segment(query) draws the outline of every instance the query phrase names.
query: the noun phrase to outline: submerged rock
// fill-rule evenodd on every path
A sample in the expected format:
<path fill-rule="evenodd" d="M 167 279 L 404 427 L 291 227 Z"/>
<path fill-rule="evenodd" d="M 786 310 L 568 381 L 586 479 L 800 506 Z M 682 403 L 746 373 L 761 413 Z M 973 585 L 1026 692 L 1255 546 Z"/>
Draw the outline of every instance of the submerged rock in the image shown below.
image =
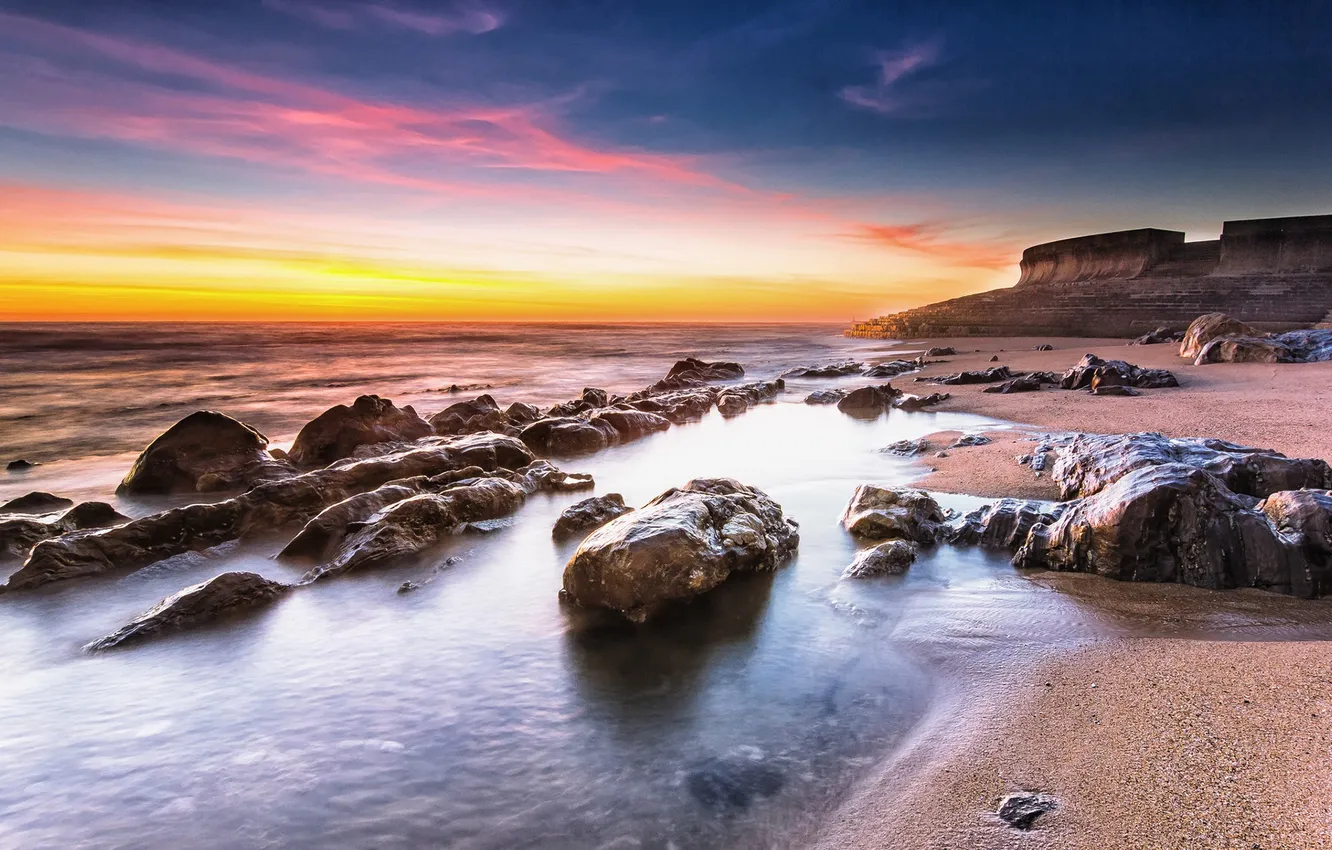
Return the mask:
<path fill-rule="evenodd" d="M 876 416 L 889 408 L 893 399 L 901 393 L 889 384 L 866 386 L 850 391 L 837 403 L 838 409 L 844 413 L 855 415 L 865 415 Z"/>
<path fill-rule="evenodd" d="M 1036 820 L 1043 815 L 1057 810 L 1058 804 L 1056 800 L 1048 795 L 1034 792 L 1023 792 L 1006 796 L 1001 802 L 997 812 L 998 817 L 1014 828 L 1025 831 L 1032 829 Z"/>
<path fill-rule="evenodd" d="M 917 550 L 914 544 L 900 539 L 892 539 L 859 553 L 842 574 L 842 579 L 858 579 L 875 577 L 885 575 L 896 575 L 904 573 L 917 556 Z"/>
<path fill-rule="evenodd" d="M 1179 356 L 1194 360 L 1210 342 L 1218 338 L 1230 336 L 1261 337 L 1261 332 L 1251 326 L 1230 317 L 1222 313 L 1208 313 L 1200 316 L 1193 320 L 1185 332 L 1180 345 Z"/>
<path fill-rule="evenodd" d="M 0 515 L 0 558 L 20 558 L 26 555 L 33 546 L 40 541 L 78 530 L 106 527 L 129 521 L 128 517 L 122 515 L 109 504 L 100 502 L 85 502 L 71 507 L 59 514 L 42 514 Z"/>
<path fill-rule="evenodd" d="M 255 429 L 222 413 L 206 410 L 193 413 L 180 420 L 152 441 L 136 459 L 117 489 L 117 493 L 134 495 L 209 492 L 250 486 L 259 480 L 279 478 L 296 474 L 292 466 L 273 457 L 268 451 L 269 439 Z"/>
<path fill-rule="evenodd" d="M 113 633 L 90 643 L 84 649 L 88 651 L 102 651 L 135 643 L 169 633 L 186 630 L 217 620 L 222 616 L 270 604 L 291 589 L 289 585 L 269 580 L 250 572 L 225 572 L 207 581 L 184 589 L 165 599 L 152 609 L 137 617 Z"/>
<path fill-rule="evenodd" d="M 840 520 L 848 531 L 856 535 L 872 539 L 898 538 L 921 543 L 931 543 L 939 536 L 945 517 L 938 503 L 924 491 L 908 488 L 888 488 L 867 484 L 858 486 Z"/>
<path fill-rule="evenodd" d="M 611 493 L 603 496 L 589 498 L 576 503 L 565 509 L 553 527 L 552 536 L 560 540 L 566 539 L 578 533 L 599 527 L 610 521 L 631 511 L 619 493 Z"/>
<path fill-rule="evenodd" d="M 293 463 L 305 467 L 326 465 L 340 459 L 351 457 L 358 447 L 380 443 L 409 442 L 432 436 L 435 432 L 429 423 L 422 419 L 410 405 L 399 409 L 390 400 L 374 395 L 364 395 L 357 398 L 351 406 L 337 405 L 306 424 L 299 432 L 288 454 Z"/>
<path fill-rule="evenodd" d="M 693 767 L 686 775 L 685 784 L 691 796 L 706 807 L 715 810 L 746 810 L 757 800 L 773 796 L 785 786 L 785 776 L 779 769 L 747 754 L 740 754 L 709 759 Z"/>
<path fill-rule="evenodd" d="M 735 571 L 774 570 L 795 551 L 799 540 L 796 524 L 782 513 L 781 507 L 762 492 L 730 479 L 696 479 L 680 488 L 669 489 L 644 506 L 612 520 L 586 537 L 565 568 L 561 598 L 579 605 L 613 610 L 636 622 L 642 622 L 669 602 L 688 599 L 713 589 Z"/>
<path fill-rule="evenodd" d="M 72 500 L 41 491 L 33 491 L 21 496 L 17 497 L 0 505 L 0 514 L 38 514 L 49 513 L 65 509 L 74 505 Z"/>
<path fill-rule="evenodd" d="M 834 389 L 832 390 L 818 390 L 809 394 L 804 401 L 806 404 L 815 405 L 824 405 L 835 404 L 839 402 L 846 396 L 846 391 Z"/>

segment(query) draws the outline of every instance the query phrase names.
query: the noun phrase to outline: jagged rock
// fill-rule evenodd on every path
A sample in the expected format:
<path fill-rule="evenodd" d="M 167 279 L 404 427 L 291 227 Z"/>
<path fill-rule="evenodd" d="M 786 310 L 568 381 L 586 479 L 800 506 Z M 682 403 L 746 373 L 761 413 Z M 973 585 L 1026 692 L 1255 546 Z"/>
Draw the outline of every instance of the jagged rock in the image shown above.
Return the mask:
<path fill-rule="evenodd" d="M 923 453 L 930 449 L 930 443 L 924 438 L 916 438 L 912 439 L 902 439 L 889 444 L 879 451 L 905 457 Z"/>
<path fill-rule="evenodd" d="M 1041 380 L 1041 376 L 1049 373 L 1032 373 L 1007 380 L 1000 384 L 984 388 L 981 392 L 1004 394 L 1039 391 L 1044 383 L 1054 383 Z"/>
<path fill-rule="evenodd" d="M 839 402 L 846 396 L 846 391 L 834 389 L 832 390 L 818 390 L 809 394 L 804 400 L 806 404 L 815 405 L 824 405 L 835 404 Z"/>
<path fill-rule="evenodd" d="M 931 347 L 926 351 L 924 356 L 930 357 L 953 356 L 957 354 L 956 350 L 952 347 Z"/>
<path fill-rule="evenodd" d="M 782 513 L 781 507 L 762 492 L 730 479 L 696 479 L 679 488 L 669 489 L 643 507 L 610 521 L 587 537 L 570 560 L 564 572 L 562 598 L 584 606 L 616 610 L 632 621 L 641 622 L 670 602 L 691 598 L 714 588 L 735 571 L 773 570 L 795 551 L 799 539 L 796 524 Z"/>
<path fill-rule="evenodd" d="M 594 497 L 578 502 L 563 511 L 552 530 L 552 537 L 562 540 L 581 532 L 596 528 L 632 510 L 625 504 L 622 496 L 617 493 L 611 493 L 604 496 Z"/>
<path fill-rule="evenodd" d="M 671 427 L 671 422 L 664 417 L 655 413 L 637 410 L 605 409 L 597 412 L 590 418 L 590 422 L 603 422 L 610 425 L 620 440 L 630 440 L 640 438 L 649 434 L 666 430 Z"/>
<path fill-rule="evenodd" d="M 347 460 L 294 477 L 261 483 L 237 497 L 207 504 L 195 504 L 154 514 L 105 529 L 72 532 L 36 543 L 21 569 L 14 573 L 0 590 L 11 591 L 33 588 L 53 582 L 109 572 L 133 570 L 183 552 L 196 551 L 295 522 L 304 522 L 330 505 L 397 479 L 434 475 L 475 465 L 487 470 L 523 468 L 535 460 L 528 449 L 515 438 L 491 433 L 446 439 L 434 438 L 440 442 L 364 459 Z"/>
<path fill-rule="evenodd" d="M 430 417 L 429 422 L 435 433 L 442 435 L 456 435 L 479 432 L 484 430 L 501 431 L 510 424 L 509 418 L 499 407 L 491 395 L 485 394 L 474 399 L 453 404 Z"/>
<path fill-rule="evenodd" d="M 161 601 L 157 606 L 135 618 L 112 634 L 92 642 L 84 648 L 88 651 L 102 651 L 131 644 L 172 632 L 187 630 L 216 620 L 224 616 L 270 604 L 290 590 L 291 586 L 264 578 L 252 572 L 225 572 L 207 581 L 184 589 Z"/>
<path fill-rule="evenodd" d="M 649 393 L 702 387 L 710 382 L 717 381 L 735 380 L 744 376 L 744 369 L 738 363 L 722 362 L 708 362 L 693 358 L 687 358 L 674 364 L 664 379 L 655 383 L 648 388 Z"/>
<path fill-rule="evenodd" d="M 6 468 L 9 473 L 14 473 L 26 472 L 41 464 L 22 459 L 16 459 L 7 463 Z"/>
<path fill-rule="evenodd" d="M 675 424 L 696 420 L 707 414 L 712 408 L 720 391 L 704 388 L 657 394 L 651 394 L 645 391 L 631 395 L 626 402 L 632 408 L 658 414 Z"/>
<path fill-rule="evenodd" d="M 1218 476 L 1232 491 L 1258 498 L 1283 490 L 1332 487 L 1332 470 L 1326 462 L 1318 459 L 1292 459 L 1272 450 L 1251 448 L 1215 439 L 1171 439 L 1156 432 L 1124 435 L 1078 435 L 1061 450 L 1052 472 L 1052 478 L 1059 488 L 1061 499 L 1093 495 L 1133 470 L 1146 466 L 1180 463 L 1206 470 Z"/>
<path fill-rule="evenodd" d="M 959 523 L 948 530 L 947 535 L 949 542 L 1015 550 L 1025 541 L 1031 528 L 1040 523 L 1053 523 L 1063 510 L 1063 505 L 1048 506 L 1037 501 L 1006 498 L 968 513 Z"/>
<path fill-rule="evenodd" d="M 1058 804 L 1054 798 L 1044 794 L 1029 792 L 1007 795 L 1001 802 L 997 812 L 998 817 L 1014 828 L 1025 831 L 1032 828 L 1036 819 L 1045 814 L 1057 810 Z"/>
<path fill-rule="evenodd" d="M 852 563 L 842 574 L 842 579 L 857 579 L 875 577 L 885 575 L 896 575 L 904 573 L 917 556 L 917 550 L 914 544 L 900 539 L 892 539 L 859 553 Z"/>
<path fill-rule="evenodd" d="M 579 473 L 568 473 L 557 468 L 545 460 L 538 460 L 525 467 L 519 469 L 508 477 L 521 485 L 528 493 L 547 492 L 574 492 L 593 488 L 595 483 L 591 475 Z"/>
<path fill-rule="evenodd" d="M 1201 350 L 1194 361 L 1195 365 L 1226 362 L 1249 362 L 1284 363 L 1295 362 L 1296 358 L 1290 348 L 1274 339 L 1263 337 L 1227 336 L 1210 340 Z"/>
<path fill-rule="evenodd" d="M 864 364 L 856 361 L 843 361 L 815 367 L 800 367 L 788 370 L 782 374 L 782 378 L 829 378 L 842 377 L 861 373 L 865 368 Z"/>
<path fill-rule="evenodd" d="M 74 505 L 72 500 L 41 491 L 33 491 L 21 496 L 17 497 L 0 505 L 0 514 L 38 514 L 49 513 L 65 509 Z"/>
<path fill-rule="evenodd" d="M 1035 524 L 1013 562 L 1019 567 L 1095 573 L 1120 580 L 1182 583 L 1207 588 L 1259 587 L 1309 595 L 1309 585 L 1322 586 L 1329 577 L 1321 572 L 1309 582 L 1309 566 L 1299 549 L 1277 533 L 1265 515 L 1251 508 L 1251 501 L 1235 494 L 1216 476 L 1197 467 L 1172 463 L 1135 469 L 1096 494 L 1070 504 L 1053 524 Z"/>
<path fill-rule="evenodd" d="M 1208 313 L 1200 316 L 1193 320 L 1185 332 L 1179 350 L 1179 356 L 1194 360 L 1213 339 L 1228 336 L 1261 337 L 1261 333 L 1252 327 L 1221 313 Z"/>
<path fill-rule="evenodd" d="M 1065 372 L 1060 382 L 1060 387 L 1067 390 L 1082 389 L 1095 389 L 1106 386 L 1127 386 L 1141 388 L 1161 388 L 1178 386 L 1178 381 L 1170 371 L 1159 369 L 1147 369 L 1119 360 L 1104 360 L 1092 354 L 1086 354 L 1079 362 Z"/>
<path fill-rule="evenodd" d="M 877 415 L 888 409 L 894 399 L 901 393 L 889 384 L 865 386 L 848 392 L 836 405 L 841 412 L 856 415 Z"/>
<path fill-rule="evenodd" d="M 1147 345 L 1180 342 L 1185 332 L 1162 326 L 1133 340 L 1130 345 Z"/>
<path fill-rule="evenodd" d="M 992 442 L 991 438 L 978 434 L 964 434 L 957 439 L 949 448 L 957 448 L 972 447 L 986 445 Z"/>
<path fill-rule="evenodd" d="M 920 381 L 948 385 L 960 385 L 984 383 L 991 383 L 1010 379 L 1017 376 L 1006 366 L 999 366 L 977 371 L 967 371 L 935 377 L 924 377 L 916 378 L 916 381 Z"/>
<path fill-rule="evenodd" d="M 528 424 L 542 418 L 540 410 L 536 406 L 520 402 L 513 402 L 504 412 L 507 419 L 512 423 L 518 425 Z"/>
<path fill-rule="evenodd" d="M 875 365 L 867 369 L 862 375 L 868 378 L 892 378 L 920 368 L 918 364 L 912 361 L 900 360 L 895 360 Z"/>
<path fill-rule="evenodd" d="M 364 395 L 357 398 L 351 406 L 337 405 L 309 422 L 299 432 L 288 454 L 292 462 L 302 467 L 323 466 L 340 459 L 351 457 L 358 447 L 380 443 L 408 442 L 434 435 L 434 429 L 409 405 L 399 409 L 389 400 L 373 395 Z"/>
<path fill-rule="evenodd" d="M 71 507 L 57 515 L 46 514 L 0 515 L 0 558 L 22 558 L 39 541 L 74 531 L 110 526 L 129 521 L 128 517 L 122 515 L 110 505 L 102 502 L 85 502 Z"/>
<path fill-rule="evenodd" d="M 841 522 L 848 531 L 856 535 L 872 539 L 898 538 L 921 543 L 932 543 L 938 536 L 945 519 L 942 509 L 933 498 L 923 491 L 907 488 L 887 488 L 867 484 L 858 486 L 842 516 Z"/>
<path fill-rule="evenodd" d="M 290 465 L 276 459 L 267 451 L 268 439 L 255 429 L 219 412 L 205 410 L 193 413 L 180 420 L 152 441 L 136 459 L 117 489 L 117 494 L 166 494 L 186 492 L 207 492 L 249 486 L 259 480 L 276 478 L 296 474 Z"/>
<path fill-rule="evenodd" d="M 1050 344 L 1039 344 L 1032 347 L 1032 351 L 1051 351 L 1055 348 Z"/>
<path fill-rule="evenodd" d="M 776 397 L 786 387 L 783 379 L 779 378 L 773 381 L 749 383 L 725 388 L 716 398 L 717 409 L 723 416 L 730 417 L 743 413 L 756 404 Z"/>
<path fill-rule="evenodd" d="M 1331 589 L 1324 579 L 1332 573 L 1332 493 L 1326 490 L 1294 490 L 1274 493 L 1259 504 L 1256 508 L 1267 516 L 1279 534 L 1291 545 L 1300 550 L 1307 564 L 1304 576 L 1292 576 L 1293 592 L 1310 597 L 1323 596 Z"/>
<path fill-rule="evenodd" d="M 1091 394 L 1097 396 L 1117 396 L 1122 397 L 1137 396 L 1141 395 L 1140 391 L 1128 386 L 1116 385 L 1094 385 L 1091 389 Z"/>
<path fill-rule="evenodd" d="M 1332 360 L 1332 328 L 1315 328 L 1291 331 L 1276 335 L 1274 339 L 1289 349 L 1296 362 L 1323 362 Z"/>
<path fill-rule="evenodd" d="M 893 408 L 909 412 L 917 411 L 934 406 L 951 398 L 951 393 L 937 393 L 921 396 L 910 394 L 903 394 L 894 399 L 892 403 Z"/>

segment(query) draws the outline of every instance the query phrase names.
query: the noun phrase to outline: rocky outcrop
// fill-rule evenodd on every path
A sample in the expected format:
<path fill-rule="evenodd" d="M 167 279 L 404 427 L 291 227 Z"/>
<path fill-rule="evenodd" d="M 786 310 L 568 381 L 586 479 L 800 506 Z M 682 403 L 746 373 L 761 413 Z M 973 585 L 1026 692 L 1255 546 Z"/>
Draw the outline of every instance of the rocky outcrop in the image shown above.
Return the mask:
<path fill-rule="evenodd" d="M 644 391 L 630 395 L 624 403 L 631 408 L 661 415 L 674 424 L 679 424 L 700 419 L 711 410 L 720 391 L 708 388 L 653 394 Z"/>
<path fill-rule="evenodd" d="M 10 514 L 0 513 L 0 559 L 24 557 L 34 545 L 40 541 L 78 530 L 106 527 L 129 521 L 128 517 L 122 515 L 110 505 L 102 502 L 84 502 L 57 514 Z"/>
<path fill-rule="evenodd" d="M 605 406 L 611 403 L 611 396 L 603 388 L 583 388 L 580 398 L 570 400 L 553 406 L 546 412 L 546 416 L 554 418 L 574 416 L 592 411 Z"/>
<path fill-rule="evenodd" d="M 1230 336 L 1256 337 L 1261 336 L 1261 332 L 1247 324 L 1222 313 L 1206 313 L 1195 318 L 1186 330 L 1180 345 L 1179 356 L 1191 359 L 1196 358 L 1209 343 L 1218 338 Z"/>
<path fill-rule="evenodd" d="M 841 522 L 848 531 L 855 535 L 871 539 L 887 539 L 896 538 L 921 543 L 930 543 L 936 540 L 946 519 L 938 503 L 924 491 L 907 488 L 887 488 L 867 484 L 858 486 L 842 516 Z"/>
<path fill-rule="evenodd" d="M 1132 471 L 1145 466 L 1183 464 L 1205 470 L 1217 476 L 1232 491 L 1259 499 L 1282 490 L 1332 487 L 1332 470 L 1326 462 L 1318 459 L 1293 459 L 1272 450 L 1251 448 L 1215 439 L 1171 439 L 1156 432 L 1124 435 L 1078 435 L 1060 450 L 1051 475 L 1063 499 L 1092 495 L 1101 491 Z"/>
<path fill-rule="evenodd" d="M 370 458 L 348 460 L 301 475 L 260 484 L 239 496 L 209 504 L 196 504 L 157 513 L 107 529 L 73 532 L 39 542 L 32 550 L 24 564 L 0 589 L 11 592 L 64 580 L 116 571 L 130 571 L 184 552 L 201 550 L 235 539 L 310 519 L 328 506 L 397 479 L 434 475 L 475 465 L 487 470 L 524 468 L 535 459 L 524 445 L 510 436 L 483 434 L 451 439 Z"/>
<path fill-rule="evenodd" d="M 739 363 L 725 362 L 708 362 L 693 358 L 687 358 L 674 364 L 664 379 L 657 382 L 647 389 L 652 392 L 659 392 L 702 387 L 712 382 L 734 380 L 741 378 L 745 373 L 743 368 Z"/>
<path fill-rule="evenodd" d="M 591 453 L 606 448 L 619 440 L 619 434 L 610 423 L 602 420 L 595 421 L 575 416 L 540 419 L 520 431 L 520 439 L 534 450 L 557 456 Z"/>
<path fill-rule="evenodd" d="M 381 443 L 408 442 L 434 435 L 434 429 L 409 406 L 399 409 L 390 400 L 366 394 L 357 398 L 351 406 L 337 405 L 306 424 L 299 432 L 288 454 L 292 462 L 303 467 L 323 466 L 338 460 L 351 457 L 358 447 Z"/>
<path fill-rule="evenodd" d="M 892 539 L 860 552 L 842 574 L 842 579 L 859 579 L 876 577 L 886 575 L 898 575 L 904 573 L 917 557 L 917 550 L 914 544 L 900 539 Z"/>
<path fill-rule="evenodd" d="M 1309 329 L 1268 336 L 1224 336 L 1210 340 L 1200 351 L 1194 361 L 1195 365 L 1226 362 L 1254 362 L 1277 363 L 1316 362 L 1332 360 L 1332 329 Z"/>
<path fill-rule="evenodd" d="M 938 392 L 922 396 L 911 394 L 901 394 L 892 401 L 892 408 L 910 412 L 917 411 L 937 405 L 951 398 L 951 394 Z"/>
<path fill-rule="evenodd" d="M 923 453 L 930 449 L 930 443 L 923 438 L 903 439 L 889 444 L 880 450 L 882 453 L 891 454 L 903 457 L 908 457 Z"/>
<path fill-rule="evenodd" d="M 863 363 L 852 361 L 843 361 L 835 363 L 812 367 L 800 367 L 788 370 L 782 373 L 782 378 L 833 378 L 859 374 L 864 371 L 865 367 Z"/>
<path fill-rule="evenodd" d="M 796 524 L 783 514 L 780 506 L 760 491 L 730 479 L 698 479 L 663 493 L 646 505 L 609 522 L 589 535 L 571 558 L 564 572 L 562 598 L 579 605 L 616 611 L 632 621 L 642 622 L 672 602 L 690 599 L 715 587 L 736 571 L 774 570 L 794 552 L 799 542 Z"/>
<path fill-rule="evenodd" d="M 1052 373 L 1046 372 L 1034 372 L 1010 379 L 994 386 L 987 387 L 981 392 L 1004 394 L 1038 391 L 1046 384 L 1058 384 L 1059 380 L 1054 377 Z"/>
<path fill-rule="evenodd" d="M 1060 381 L 1060 387 L 1066 390 L 1089 389 L 1095 390 L 1107 386 L 1125 386 L 1139 388 L 1161 388 L 1178 386 L 1178 381 L 1170 371 L 1159 369 L 1146 369 L 1122 360 L 1105 360 L 1092 354 L 1086 354 L 1080 361 L 1064 373 Z"/>
<path fill-rule="evenodd" d="M 894 399 L 902 393 L 888 384 L 861 387 L 849 392 L 836 404 L 841 412 L 855 416 L 877 416 L 890 408 Z"/>
<path fill-rule="evenodd" d="M 929 377 L 917 377 L 916 381 L 950 385 L 959 385 L 989 383 L 1008 380 L 1016 376 L 1007 366 L 998 366 L 976 371 L 967 371 L 939 376 Z"/>
<path fill-rule="evenodd" d="M 96 652 L 121 647 L 175 632 L 183 631 L 216 621 L 220 618 L 271 604 L 292 588 L 288 585 L 269 580 L 250 572 L 226 572 L 202 583 L 184 589 L 165 599 L 152 609 L 135 618 L 115 632 L 88 644 L 84 649 Z"/>
<path fill-rule="evenodd" d="M 1332 590 L 1324 579 L 1332 573 L 1332 493 L 1326 490 L 1297 490 L 1274 493 L 1259 504 L 1256 509 L 1263 513 L 1282 537 L 1302 554 L 1306 567 L 1303 575 L 1293 576 L 1292 583 L 1295 592 L 1308 596 L 1322 596 Z"/>
<path fill-rule="evenodd" d="M 1134 339 L 1130 345 L 1147 345 L 1171 343 L 1178 343 L 1183 339 L 1184 331 L 1176 330 L 1163 326 L 1155 329 Z"/>
<path fill-rule="evenodd" d="M 722 390 L 716 398 L 716 407 L 723 416 L 732 417 L 745 412 L 756 405 L 776 398 L 785 388 L 785 381 L 779 378 L 773 381 L 757 382 L 728 387 Z"/>
<path fill-rule="evenodd" d="M 904 360 L 894 360 L 872 366 L 863 372 L 863 377 L 880 379 L 897 377 L 902 374 L 920 369 L 920 365 L 916 362 Z"/>
<path fill-rule="evenodd" d="M 471 400 L 455 403 L 430 417 L 429 422 L 435 433 L 442 435 L 459 435 L 489 430 L 502 433 L 512 426 L 510 417 L 501 410 L 492 396 L 485 394 Z"/>
<path fill-rule="evenodd" d="M 541 411 L 536 406 L 521 402 L 512 402 L 504 412 L 506 417 L 511 424 L 519 426 L 530 423 L 542 418 Z"/>
<path fill-rule="evenodd" d="M 993 504 L 987 505 L 969 513 L 957 524 L 949 528 L 946 534 L 949 541 L 958 544 L 980 545 L 984 547 L 1016 550 L 1026 539 L 1031 529 L 1038 524 L 1054 522 L 1062 512 L 1063 505 L 1053 505 L 1031 500 L 1003 499 Z"/>
<path fill-rule="evenodd" d="M 553 527 L 552 536 L 558 540 L 565 540 L 579 533 L 597 528 L 618 517 L 631 511 L 619 493 L 611 493 L 603 496 L 589 498 L 576 503 L 565 509 Z"/>
<path fill-rule="evenodd" d="M 618 440 L 627 441 L 641 438 L 650 434 L 668 430 L 671 426 L 671 421 L 658 414 L 634 409 L 625 409 L 607 408 L 596 412 L 590 417 L 589 422 L 608 424 L 616 434 Z"/>
<path fill-rule="evenodd" d="M 804 403 L 811 405 L 825 405 L 836 404 L 843 400 L 847 393 L 842 390 L 833 389 L 831 390 L 818 390 L 811 393 L 805 398 Z"/>
<path fill-rule="evenodd" d="M 255 429 L 219 412 L 204 410 L 188 415 L 152 441 L 136 459 L 117 489 L 117 493 L 134 495 L 209 492 L 247 487 L 261 480 L 278 478 L 295 474 L 292 465 L 276 459 L 268 452 L 269 439 Z"/>
<path fill-rule="evenodd" d="M 55 512 L 74 506 L 74 501 L 50 493 L 39 491 L 33 491 L 0 504 L 0 514 L 42 514 Z"/>

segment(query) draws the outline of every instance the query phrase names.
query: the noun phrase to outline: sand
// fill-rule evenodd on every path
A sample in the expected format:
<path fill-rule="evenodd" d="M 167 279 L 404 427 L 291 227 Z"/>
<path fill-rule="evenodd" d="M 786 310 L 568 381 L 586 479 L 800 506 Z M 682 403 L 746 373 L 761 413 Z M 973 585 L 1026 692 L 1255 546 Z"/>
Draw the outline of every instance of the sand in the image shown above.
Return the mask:
<path fill-rule="evenodd" d="M 1332 641 L 1300 639 L 1332 633 L 1332 608 L 1325 601 L 1279 600 L 1257 591 L 1207 592 L 1192 588 L 1114 584 L 1094 576 L 1039 574 L 1032 577 L 1098 609 L 1111 623 L 1124 618 L 1157 624 L 1163 633 L 1263 637 L 1262 642 L 1158 637 L 1119 638 L 1050 653 L 1036 665 L 957 677 L 947 700 L 918 728 L 912 742 L 881 767 L 828 826 L 820 848 L 1221 848 L 1283 850 L 1332 847 Z M 924 375 L 987 368 L 993 355 L 1016 370 L 1064 371 L 1086 352 L 1176 372 L 1181 388 L 1144 391 L 1142 397 L 1106 398 L 1056 390 L 1010 395 L 984 394 L 983 385 L 954 387 L 944 407 L 1024 424 L 988 434 L 994 443 L 921 459 L 931 471 L 919 483 L 928 489 L 988 496 L 1055 497 L 1047 479 L 1016 463 L 1040 433 L 1067 431 L 1122 433 L 1150 430 L 1173 436 L 1211 436 L 1297 455 L 1332 459 L 1332 364 L 1190 364 L 1176 355 L 1176 345 L 1126 346 L 1122 340 L 1011 339 L 916 340 L 899 351 L 948 344 L 965 353 L 930 367 Z M 1053 794 L 1062 806 L 1026 833 L 1011 828 L 993 815 L 1002 795 L 1024 789 Z M 939 449 L 953 441 L 955 431 L 931 436 Z M 1053 352 L 1030 351 L 1038 343 L 1051 343 Z M 912 392 L 910 375 L 893 383 Z"/>

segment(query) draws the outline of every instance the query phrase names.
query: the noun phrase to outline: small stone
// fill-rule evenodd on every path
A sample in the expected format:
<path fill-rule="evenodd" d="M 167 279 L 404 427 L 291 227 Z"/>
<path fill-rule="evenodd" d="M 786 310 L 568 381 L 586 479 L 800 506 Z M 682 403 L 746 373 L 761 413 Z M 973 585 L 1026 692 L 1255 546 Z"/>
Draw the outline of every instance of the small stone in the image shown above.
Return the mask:
<path fill-rule="evenodd" d="M 25 459 L 18 459 L 9 462 L 6 467 L 8 472 L 25 472 L 41 464 L 28 461 Z"/>
<path fill-rule="evenodd" d="M 1054 811 L 1058 808 L 1057 801 L 1048 795 L 1034 792 L 1022 792 L 1004 797 L 997 811 L 998 816 L 1012 827 L 1023 831 L 1030 830 L 1041 815 Z"/>

